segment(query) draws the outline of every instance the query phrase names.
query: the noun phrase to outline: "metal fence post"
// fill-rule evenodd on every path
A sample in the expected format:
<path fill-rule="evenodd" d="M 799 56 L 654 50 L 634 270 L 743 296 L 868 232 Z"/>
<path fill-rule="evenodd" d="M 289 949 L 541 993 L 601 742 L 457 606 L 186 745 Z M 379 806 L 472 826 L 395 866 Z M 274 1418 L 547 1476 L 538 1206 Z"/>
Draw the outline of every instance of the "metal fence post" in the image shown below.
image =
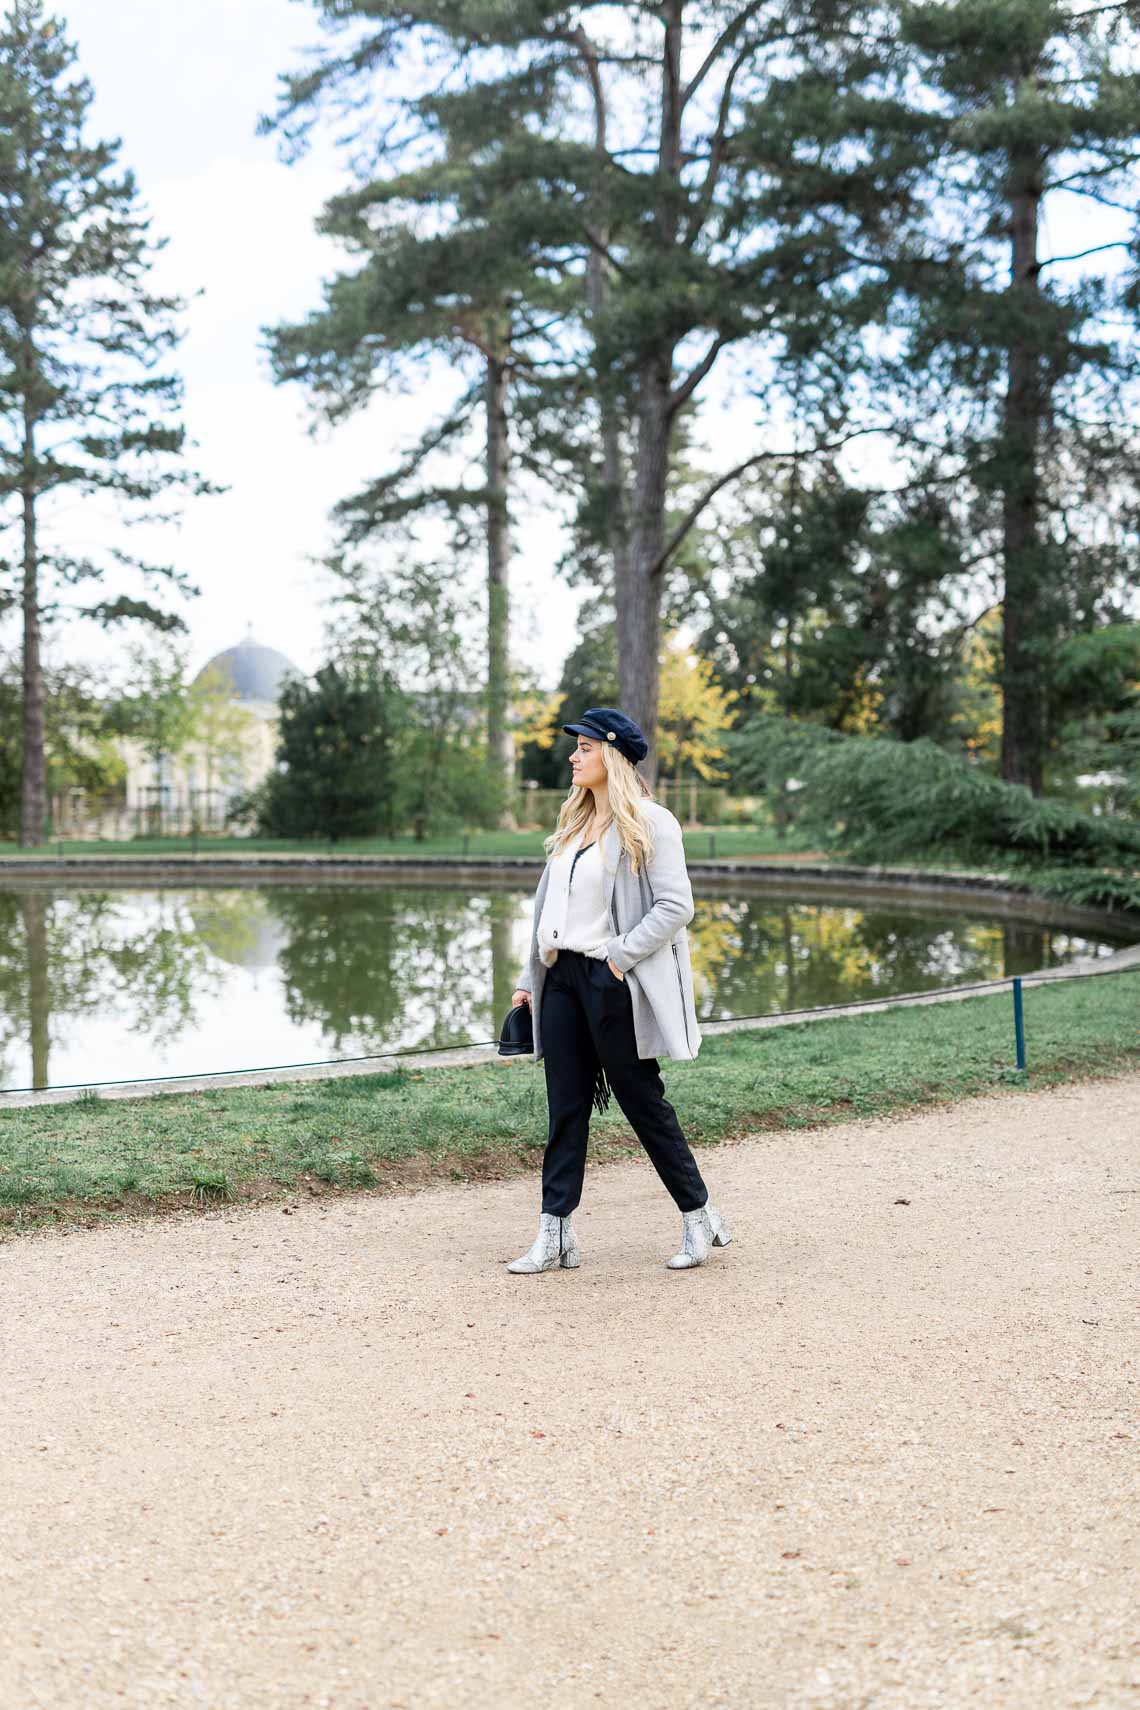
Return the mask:
<path fill-rule="evenodd" d="M 1013 989 L 1016 1055 L 1016 1068 L 1020 1071 L 1026 1071 L 1026 1059 L 1022 991 L 1022 982 L 1020 977 L 1013 977 L 1012 983 Z"/>

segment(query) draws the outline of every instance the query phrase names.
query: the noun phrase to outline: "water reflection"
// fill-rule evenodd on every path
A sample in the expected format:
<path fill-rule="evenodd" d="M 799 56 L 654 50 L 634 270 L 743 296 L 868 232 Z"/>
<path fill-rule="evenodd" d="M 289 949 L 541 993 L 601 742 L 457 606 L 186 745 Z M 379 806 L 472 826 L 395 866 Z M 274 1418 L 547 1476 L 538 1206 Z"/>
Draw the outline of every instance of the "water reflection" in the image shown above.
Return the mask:
<path fill-rule="evenodd" d="M 194 1024 L 199 1003 L 221 990 L 224 979 L 179 899 L 162 893 L 146 899 L 149 906 L 140 909 L 138 897 L 98 893 L 48 893 L 33 889 L 0 892 L 0 1071 L 7 1086 L 15 1073 L 21 1084 L 44 1086 L 57 1079 L 52 1050 L 61 1047 L 69 1064 L 74 1054 L 70 1047 L 86 1021 L 102 1025 L 111 1017 L 122 1039 L 114 1074 L 147 1074 L 134 1063 L 149 1060 L 149 1052 L 175 1047 Z M 95 1060 L 83 1072 L 93 1078 L 106 1079 Z M 15 1071 L 20 1045 L 26 1043 L 26 1068 Z M 141 1040 L 149 1047 L 136 1059 L 133 1046 Z"/>
<path fill-rule="evenodd" d="M 73 892 L 27 886 L 0 891 L 0 1085 L 37 1086 L 234 1069 L 492 1038 L 508 1005 L 529 935 L 532 891 L 498 886 L 477 892 L 427 882 L 421 885 L 327 885 Z M 788 900 L 759 893 L 699 896 L 690 935 L 698 1009 L 703 1019 L 784 1012 L 860 998 L 997 978 L 1113 950 L 1115 942 L 1041 923 L 934 907 Z"/>
<path fill-rule="evenodd" d="M 702 898 L 690 930 L 698 1010 L 702 1016 L 761 1015 L 1007 977 L 1067 962 L 1079 956 L 1110 952 L 1114 945 L 1038 922 L 903 908 L 898 905 L 859 906 L 796 902 L 777 903 L 754 896 L 746 899 Z"/>

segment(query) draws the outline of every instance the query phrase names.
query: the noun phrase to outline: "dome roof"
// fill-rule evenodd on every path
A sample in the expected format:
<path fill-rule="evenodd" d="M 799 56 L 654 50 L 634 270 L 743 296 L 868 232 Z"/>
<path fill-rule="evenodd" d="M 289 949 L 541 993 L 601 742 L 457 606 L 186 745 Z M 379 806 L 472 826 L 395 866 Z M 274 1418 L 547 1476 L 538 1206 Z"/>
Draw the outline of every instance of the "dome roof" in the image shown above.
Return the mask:
<path fill-rule="evenodd" d="M 302 675 L 289 659 L 276 649 L 258 643 L 247 636 L 242 642 L 217 654 L 202 669 L 195 681 L 200 680 L 208 671 L 217 670 L 231 682 L 235 697 L 241 701 L 277 702 L 286 678 Z"/>

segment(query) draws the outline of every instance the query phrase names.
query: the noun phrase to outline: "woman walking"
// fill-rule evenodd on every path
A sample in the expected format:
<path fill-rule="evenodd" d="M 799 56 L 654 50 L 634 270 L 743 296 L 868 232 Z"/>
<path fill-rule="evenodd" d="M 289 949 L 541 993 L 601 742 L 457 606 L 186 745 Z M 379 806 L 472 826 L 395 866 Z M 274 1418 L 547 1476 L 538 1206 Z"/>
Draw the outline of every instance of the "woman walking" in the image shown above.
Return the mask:
<path fill-rule="evenodd" d="M 731 1237 L 709 1194 L 662 1084 L 657 1057 L 695 1059 L 701 1039 L 695 1012 L 686 929 L 694 911 L 680 828 L 673 814 L 653 799 L 636 766 L 649 750 L 640 728 L 618 708 L 589 708 L 578 722 L 561 727 L 579 739 L 570 761 L 574 781 L 545 846 L 548 860 L 536 892 L 529 957 L 511 1002 L 531 1008 L 535 1059 L 544 1061 L 550 1122 L 542 1172 L 542 1204 L 538 1235 L 529 1251 L 506 1266 L 513 1273 L 532 1273 L 580 1265 L 581 1253 L 571 1219 L 582 1195 L 591 1108 L 605 1109 L 612 1091 L 682 1215 L 681 1250 L 665 1262 L 673 1269 L 702 1265 L 712 1246 L 726 1246 Z"/>

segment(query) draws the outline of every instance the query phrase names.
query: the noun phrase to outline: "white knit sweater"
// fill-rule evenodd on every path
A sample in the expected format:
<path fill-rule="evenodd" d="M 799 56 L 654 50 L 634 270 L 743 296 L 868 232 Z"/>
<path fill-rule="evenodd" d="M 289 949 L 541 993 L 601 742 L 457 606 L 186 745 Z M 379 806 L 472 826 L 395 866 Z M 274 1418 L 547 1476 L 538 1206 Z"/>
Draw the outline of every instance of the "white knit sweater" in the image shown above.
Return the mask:
<path fill-rule="evenodd" d="M 568 845 L 551 861 L 548 885 L 538 929 L 538 947 L 541 960 L 548 966 L 552 966 L 560 949 L 573 949 L 597 958 L 605 958 L 607 942 L 614 936 L 614 927 L 606 909 L 600 849 L 596 841 L 582 850 L 580 837 L 574 845 Z"/>

